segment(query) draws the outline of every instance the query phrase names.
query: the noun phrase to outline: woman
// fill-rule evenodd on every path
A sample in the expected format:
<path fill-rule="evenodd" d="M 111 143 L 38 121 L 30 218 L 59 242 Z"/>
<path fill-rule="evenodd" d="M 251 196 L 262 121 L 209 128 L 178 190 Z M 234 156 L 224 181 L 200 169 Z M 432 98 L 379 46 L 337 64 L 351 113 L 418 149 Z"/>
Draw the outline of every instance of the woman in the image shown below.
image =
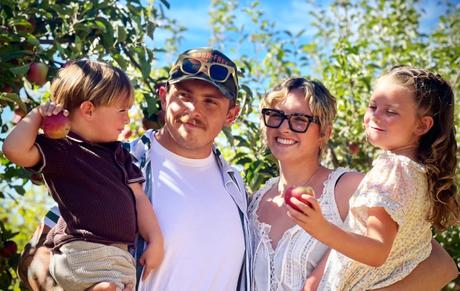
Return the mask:
<path fill-rule="evenodd" d="M 254 260 L 253 284 L 254 290 L 261 291 L 301 290 L 310 274 L 327 250 L 326 246 L 313 238 L 291 219 L 286 215 L 283 194 L 289 186 L 312 186 L 326 218 L 341 227 L 348 211 L 348 201 L 362 179 L 363 175 L 345 168 L 329 169 L 320 164 L 320 159 L 332 131 L 332 125 L 336 111 L 335 99 L 322 83 L 301 78 L 290 78 L 274 88 L 262 101 L 263 137 L 269 149 L 278 162 L 280 176 L 270 179 L 253 197 L 249 207 L 249 214 L 253 232 Z M 416 269 L 410 276 L 385 290 L 417 289 L 423 286 L 420 290 L 440 289 L 457 275 L 455 265 L 438 244 L 434 242 L 432 255 Z"/>

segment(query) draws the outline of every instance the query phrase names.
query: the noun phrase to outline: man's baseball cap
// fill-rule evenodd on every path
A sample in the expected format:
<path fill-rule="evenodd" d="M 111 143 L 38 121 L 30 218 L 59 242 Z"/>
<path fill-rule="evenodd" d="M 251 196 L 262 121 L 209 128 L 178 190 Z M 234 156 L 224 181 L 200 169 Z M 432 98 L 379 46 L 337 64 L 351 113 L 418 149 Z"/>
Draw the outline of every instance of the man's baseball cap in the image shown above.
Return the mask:
<path fill-rule="evenodd" d="M 205 81 L 213 85 L 221 91 L 224 96 L 231 100 L 236 100 L 238 93 L 238 86 L 237 67 L 234 62 L 221 52 L 215 49 L 209 48 L 198 48 L 185 51 L 179 57 L 171 69 L 168 83 L 173 84 L 185 80 L 195 79 Z"/>

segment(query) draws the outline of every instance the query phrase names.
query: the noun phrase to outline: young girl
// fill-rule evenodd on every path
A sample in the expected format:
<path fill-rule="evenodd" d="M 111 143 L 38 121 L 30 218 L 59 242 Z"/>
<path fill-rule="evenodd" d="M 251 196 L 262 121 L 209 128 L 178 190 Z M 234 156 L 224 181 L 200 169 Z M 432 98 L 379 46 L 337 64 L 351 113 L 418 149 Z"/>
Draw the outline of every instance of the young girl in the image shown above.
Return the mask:
<path fill-rule="evenodd" d="M 325 268 L 324 273 L 318 287 L 319 290 L 361 290 L 381 288 L 400 280 L 409 274 L 415 267 L 429 255 L 431 248 L 431 225 L 440 231 L 453 223 L 459 218 L 459 207 L 455 197 L 456 189 L 454 182 L 456 162 L 456 147 L 454 121 L 454 98 L 452 90 L 448 83 L 439 76 L 424 70 L 407 67 L 396 67 L 380 78 L 370 101 L 364 120 L 367 137 L 370 142 L 385 151 L 373 162 L 373 167 L 365 177 L 350 201 L 350 210 L 345 231 L 324 219 L 317 201 L 307 195 L 302 195 L 312 204 L 312 208 L 292 197 L 292 201 L 304 212 L 301 213 L 289 207 L 289 215 L 313 236 L 333 249 L 327 259 L 314 272 L 315 276 Z"/>

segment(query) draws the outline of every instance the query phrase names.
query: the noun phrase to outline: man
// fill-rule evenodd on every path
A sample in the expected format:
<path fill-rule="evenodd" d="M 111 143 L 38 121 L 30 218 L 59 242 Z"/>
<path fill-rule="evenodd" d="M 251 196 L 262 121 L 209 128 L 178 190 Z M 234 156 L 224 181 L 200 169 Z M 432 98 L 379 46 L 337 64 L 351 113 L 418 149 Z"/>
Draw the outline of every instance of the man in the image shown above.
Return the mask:
<path fill-rule="evenodd" d="M 165 255 L 160 267 L 139 283 L 139 290 L 199 290 L 250 290 L 251 250 L 246 210 L 247 198 L 240 175 L 224 161 L 218 150 L 213 145 L 216 137 L 224 126 L 230 125 L 240 112 L 236 102 L 238 89 L 237 68 L 229 58 L 217 50 L 202 48 L 187 51 L 181 54 L 171 70 L 167 85 L 159 90 L 162 107 L 166 111 L 164 127 L 157 132 L 149 131 L 130 145 L 132 153 L 143 170 L 146 180 L 144 187 L 151 200 L 164 236 Z M 440 284 L 453 279 L 455 267 L 448 255 L 440 247 L 434 247 L 434 254 L 422 266 L 402 289 L 410 289 L 422 280 L 438 280 Z M 40 248 L 39 257 L 33 259 L 31 264 L 26 262 L 27 256 L 34 253 L 26 250 L 22 267 L 31 266 L 23 279 L 35 282 L 50 282 L 41 278 L 46 267 L 46 249 Z M 137 244 L 137 252 L 142 252 L 142 241 Z M 48 217 L 56 216 L 55 211 L 49 213 Z"/>
<path fill-rule="evenodd" d="M 236 101 L 238 90 L 237 67 L 228 57 L 216 50 L 203 48 L 186 51 L 180 56 L 171 70 L 167 85 L 159 90 L 162 107 L 165 111 L 165 125 L 157 132 L 147 132 L 144 137 L 133 143 L 131 149 L 133 155 L 138 160 L 147 180 L 144 186 L 158 214 L 159 222 L 164 235 L 165 253 L 164 259 L 159 269 L 139 284 L 139 290 L 222 290 L 249 289 L 250 240 L 246 214 L 247 197 L 242 180 L 238 173 L 225 162 L 217 149 L 213 147 L 214 140 L 224 126 L 229 126 L 237 117 L 239 110 Z"/>

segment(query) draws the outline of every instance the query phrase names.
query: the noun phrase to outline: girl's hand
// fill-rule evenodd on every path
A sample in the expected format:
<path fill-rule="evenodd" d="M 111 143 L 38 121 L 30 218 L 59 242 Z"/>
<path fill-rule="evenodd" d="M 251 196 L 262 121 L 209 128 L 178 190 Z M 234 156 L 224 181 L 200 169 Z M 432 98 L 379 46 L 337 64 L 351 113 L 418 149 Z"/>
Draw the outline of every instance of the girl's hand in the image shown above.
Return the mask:
<path fill-rule="evenodd" d="M 306 281 L 302 291 L 316 291 L 319 284 L 319 280 L 316 278 L 309 277 Z M 319 279 L 321 279 L 320 277 Z"/>
<path fill-rule="evenodd" d="M 63 111 L 64 116 L 68 116 L 69 114 L 68 110 L 63 109 L 62 105 L 58 104 L 53 103 L 55 102 L 48 102 L 44 104 L 43 104 L 38 107 L 38 111 L 42 117 L 56 115 Z"/>
<path fill-rule="evenodd" d="M 288 212 L 288 216 L 293 219 L 295 223 L 296 223 L 300 226 L 306 231 L 316 238 L 321 240 L 321 236 L 324 235 L 323 230 L 326 230 L 329 223 L 324 217 L 321 211 L 320 205 L 316 199 L 310 195 L 304 194 L 300 197 L 308 203 L 304 203 L 293 196 L 290 201 L 295 204 L 301 211 L 297 211 L 297 210 L 288 205 L 287 204 Z"/>
<path fill-rule="evenodd" d="M 143 267 L 143 273 L 142 280 L 145 280 L 148 276 L 152 270 L 156 269 L 159 266 L 163 259 L 164 254 L 163 245 L 163 244 L 158 242 L 158 240 L 155 241 L 151 242 L 150 242 L 145 250 L 139 260 L 140 263 Z"/>

